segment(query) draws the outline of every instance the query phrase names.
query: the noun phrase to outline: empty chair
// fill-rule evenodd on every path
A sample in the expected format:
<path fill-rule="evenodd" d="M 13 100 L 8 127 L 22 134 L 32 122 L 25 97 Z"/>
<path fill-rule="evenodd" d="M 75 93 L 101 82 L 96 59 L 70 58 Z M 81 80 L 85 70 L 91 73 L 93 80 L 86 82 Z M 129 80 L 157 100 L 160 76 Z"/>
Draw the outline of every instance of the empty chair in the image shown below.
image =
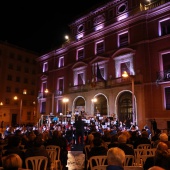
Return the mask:
<path fill-rule="evenodd" d="M 44 156 L 33 156 L 31 157 L 27 157 L 25 160 L 25 164 L 27 169 L 36 170 L 47 170 L 48 158 Z"/>
<path fill-rule="evenodd" d="M 57 150 L 53 149 L 46 149 L 51 159 L 51 168 L 60 169 L 57 167 L 61 167 L 61 162 L 59 158 L 58 160 L 57 154 Z"/>
<path fill-rule="evenodd" d="M 132 155 L 125 155 L 125 159 L 124 166 L 133 166 L 134 164 L 135 157 Z"/>
<path fill-rule="evenodd" d="M 143 170 L 145 169 L 141 166 L 124 166 L 124 170 Z"/>
<path fill-rule="evenodd" d="M 148 149 L 152 148 L 152 145 L 150 144 L 139 144 L 137 147 L 137 149 Z"/>
<path fill-rule="evenodd" d="M 106 170 L 107 165 L 99 165 L 101 166 L 96 166 L 91 169 L 93 170 Z"/>
<path fill-rule="evenodd" d="M 57 150 L 56 151 L 56 160 L 60 160 L 60 150 L 61 152 L 60 146 L 52 145 L 47 145 L 46 148 L 46 150 L 51 149 Z"/>
<path fill-rule="evenodd" d="M 96 166 L 107 165 L 107 156 L 105 155 L 97 155 L 99 156 L 94 156 L 90 157 L 89 162 L 90 169 L 94 169 L 95 167 Z"/>
<path fill-rule="evenodd" d="M 125 144 L 127 145 L 133 149 L 134 149 L 134 148 L 133 144 Z"/>
<path fill-rule="evenodd" d="M 108 149 L 108 145 L 112 142 L 104 142 L 104 147 L 105 145 L 106 149 Z"/>

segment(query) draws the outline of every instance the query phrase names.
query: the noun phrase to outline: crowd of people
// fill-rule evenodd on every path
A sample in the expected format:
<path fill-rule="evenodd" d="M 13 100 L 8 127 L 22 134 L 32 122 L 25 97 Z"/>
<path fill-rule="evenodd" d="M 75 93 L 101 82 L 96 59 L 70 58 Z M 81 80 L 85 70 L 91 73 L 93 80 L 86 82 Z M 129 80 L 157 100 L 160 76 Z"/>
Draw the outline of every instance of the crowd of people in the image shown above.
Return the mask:
<path fill-rule="evenodd" d="M 95 122 L 90 124 L 89 126 L 83 121 L 81 116 L 79 116 L 75 123 L 62 126 L 63 125 L 58 124 L 58 125 L 51 123 L 49 128 L 44 124 L 41 129 L 34 127 L 13 127 L 7 126 L 3 134 L 0 132 L 0 144 L 6 152 L 1 152 L 1 157 L 6 156 L 6 160 L 8 158 L 7 156 L 11 155 L 11 159 L 16 154 L 21 158 L 22 162 L 22 168 L 25 168 L 25 158 L 32 156 L 46 156 L 48 159 L 48 170 L 50 167 L 51 161 L 45 148 L 48 145 L 55 145 L 60 146 L 61 150 L 60 160 L 62 164 L 63 170 L 67 169 L 68 152 L 72 144 L 73 145 L 82 145 L 84 154 L 87 154 L 85 158 L 89 159 L 93 156 L 103 155 L 107 155 L 107 166 L 108 164 L 107 170 L 112 170 L 116 165 L 118 169 L 122 170 L 123 168 L 124 155 L 134 155 L 134 149 L 140 144 L 151 144 L 151 146 L 156 148 L 156 155 L 146 162 L 143 169 L 147 170 L 154 166 L 158 166 L 164 168 L 165 170 L 169 168 L 170 170 L 170 161 L 162 161 L 165 160 L 170 160 L 170 154 L 168 150 L 170 146 L 169 136 L 165 133 L 163 133 L 158 129 L 155 130 L 155 133 L 151 133 L 151 130 L 146 126 L 140 130 L 137 126 L 133 125 L 129 128 L 123 128 L 114 124 L 111 126 L 104 128 L 98 126 Z M 91 148 L 89 152 L 85 152 L 85 146 L 89 144 Z M 106 142 L 110 142 L 106 148 L 105 144 Z M 0 166 L 4 166 L 1 160 Z M 85 169 L 86 167 L 87 160 L 85 160 Z M 133 145 L 133 148 L 128 145 L 129 144 Z M 19 163 L 15 166 L 20 166 Z M 8 170 L 8 168 L 3 169 Z"/>

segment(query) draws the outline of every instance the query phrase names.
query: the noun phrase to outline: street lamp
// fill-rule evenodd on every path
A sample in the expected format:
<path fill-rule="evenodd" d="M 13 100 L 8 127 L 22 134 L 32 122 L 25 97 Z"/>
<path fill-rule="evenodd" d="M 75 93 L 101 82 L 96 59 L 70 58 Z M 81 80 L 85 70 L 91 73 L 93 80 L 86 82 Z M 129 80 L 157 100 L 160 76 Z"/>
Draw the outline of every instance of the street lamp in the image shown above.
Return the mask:
<path fill-rule="evenodd" d="M 67 98 L 63 98 L 63 103 L 65 103 L 65 116 L 66 114 L 66 103 L 68 103 L 69 99 Z"/>
<path fill-rule="evenodd" d="M 20 113 L 19 123 L 21 126 L 22 116 L 22 102 L 23 104 L 22 99 L 21 97 L 20 102 L 20 110 L 19 115 Z M 26 93 L 27 95 L 27 90 L 25 88 L 23 91 L 24 96 Z M 16 96 L 14 96 L 14 100 L 18 100 L 18 97 Z"/>
<path fill-rule="evenodd" d="M 47 90 L 46 88 L 44 92 L 47 94 L 50 93 L 52 94 L 52 101 L 51 112 L 53 116 L 54 113 L 54 93 L 49 92 L 48 88 Z"/>
<path fill-rule="evenodd" d="M 98 102 L 97 101 L 97 98 L 93 98 L 92 100 L 91 98 L 92 103 L 92 107 L 93 111 L 92 109 L 93 114 L 93 116 L 95 111 L 94 108 L 94 103 Z"/>
<path fill-rule="evenodd" d="M 19 119 L 19 123 L 21 126 L 22 113 L 22 98 L 20 101 L 20 108 L 19 117 L 20 115 Z M 14 96 L 14 100 L 18 100 L 18 97 L 16 96 Z"/>
<path fill-rule="evenodd" d="M 131 80 L 132 86 L 132 110 L 133 118 L 133 122 L 135 122 L 135 108 L 134 95 L 134 75 L 129 75 L 125 70 L 122 75 L 122 77 L 127 78 L 128 76 Z"/>

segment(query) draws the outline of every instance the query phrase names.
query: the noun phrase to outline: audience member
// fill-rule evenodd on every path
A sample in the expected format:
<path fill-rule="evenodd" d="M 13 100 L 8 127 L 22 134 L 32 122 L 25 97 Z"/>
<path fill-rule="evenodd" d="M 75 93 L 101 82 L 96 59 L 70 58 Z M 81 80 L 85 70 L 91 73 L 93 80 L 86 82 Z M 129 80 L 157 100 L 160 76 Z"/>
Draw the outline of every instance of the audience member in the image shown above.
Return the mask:
<path fill-rule="evenodd" d="M 47 145 L 53 145 L 60 146 L 61 151 L 60 152 L 60 159 L 63 166 L 64 168 L 67 164 L 68 154 L 67 146 L 67 142 L 66 138 L 63 137 L 61 131 L 57 130 L 54 130 L 52 134 L 52 138 L 48 140 Z"/>
<path fill-rule="evenodd" d="M 151 141 L 149 140 L 149 136 L 147 131 L 144 130 L 143 132 L 142 130 L 141 137 L 138 138 L 134 143 L 134 148 L 136 149 L 138 145 L 143 144 L 151 144 Z"/>
<path fill-rule="evenodd" d="M 167 144 L 169 149 L 170 147 L 170 141 L 168 141 L 168 135 L 166 133 L 162 133 L 159 135 L 159 139 L 153 143 L 153 147 L 156 147 L 159 142 L 163 142 Z"/>
<path fill-rule="evenodd" d="M 107 149 L 104 147 L 103 142 L 101 138 L 95 137 L 93 141 L 93 146 L 90 151 L 88 157 L 89 158 L 93 156 L 103 155 L 107 155 Z"/>
<path fill-rule="evenodd" d="M 19 155 L 15 154 L 12 154 L 8 155 L 4 158 L 2 162 L 3 168 L 5 170 L 19 170 L 17 169 L 22 168 L 22 160 Z"/>
<path fill-rule="evenodd" d="M 107 165 L 106 170 L 122 170 L 124 169 L 123 166 L 125 159 L 125 154 L 123 150 L 117 147 L 113 147 L 115 148 L 110 148 L 107 152 L 107 159 L 108 167 Z"/>
<path fill-rule="evenodd" d="M 34 140 L 34 143 L 32 147 L 27 149 L 25 153 L 25 158 L 35 156 L 44 156 L 48 158 L 48 162 L 47 166 L 49 170 L 51 165 L 51 160 L 48 153 L 43 144 L 43 141 L 41 136 L 37 136 Z"/>
<path fill-rule="evenodd" d="M 165 169 L 158 166 L 154 166 L 148 169 L 149 170 L 165 170 Z"/>
<path fill-rule="evenodd" d="M 155 152 L 155 156 L 148 157 L 145 162 L 144 166 L 144 170 L 148 170 L 150 167 L 155 166 L 159 166 L 165 169 L 166 170 L 170 170 L 170 153 L 168 152 L 168 148 L 167 144 L 163 142 L 159 142 L 158 144 Z"/>

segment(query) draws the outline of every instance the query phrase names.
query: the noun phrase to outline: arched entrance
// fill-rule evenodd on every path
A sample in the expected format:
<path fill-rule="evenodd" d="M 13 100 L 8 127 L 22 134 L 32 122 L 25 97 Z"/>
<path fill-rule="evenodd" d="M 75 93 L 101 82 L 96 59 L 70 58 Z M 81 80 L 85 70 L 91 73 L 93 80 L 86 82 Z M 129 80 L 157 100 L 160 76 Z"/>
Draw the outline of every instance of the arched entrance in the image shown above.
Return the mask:
<path fill-rule="evenodd" d="M 78 97 L 75 102 L 75 111 L 78 111 L 80 113 L 85 111 L 85 102 L 84 98 L 80 97 Z"/>
<path fill-rule="evenodd" d="M 95 98 L 97 99 L 97 102 L 94 103 L 94 114 L 100 113 L 101 116 L 106 115 L 107 115 L 107 108 L 108 110 L 107 105 L 107 100 L 105 96 L 101 94 L 99 96 L 98 94 Z"/>
<path fill-rule="evenodd" d="M 118 121 L 124 122 L 128 128 L 129 126 L 130 128 L 130 123 L 133 122 L 133 116 L 132 101 L 132 93 L 131 93 L 127 91 L 125 92 L 124 92 L 121 94 L 120 95 L 118 99 Z"/>

